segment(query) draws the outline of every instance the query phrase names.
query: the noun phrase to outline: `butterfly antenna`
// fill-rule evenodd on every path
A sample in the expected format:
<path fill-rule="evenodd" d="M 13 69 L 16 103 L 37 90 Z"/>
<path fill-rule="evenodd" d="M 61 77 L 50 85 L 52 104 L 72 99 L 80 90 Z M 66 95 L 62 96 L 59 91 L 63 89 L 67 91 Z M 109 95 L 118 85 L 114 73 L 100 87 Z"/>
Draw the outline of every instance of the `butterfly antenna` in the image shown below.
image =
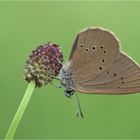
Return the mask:
<path fill-rule="evenodd" d="M 55 58 L 63 67 L 63 65 L 59 59 L 57 59 L 54 55 L 53 58 Z"/>
<path fill-rule="evenodd" d="M 78 107 L 79 113 L 77 110 L 76 114 L 78 118 L 79 114 L 80 112 L 80 115 L 83 119 L 84 117 L 84 116 L 82 112 L 79 99 L 76 93 L 75 94 L 75 95 Z"/>

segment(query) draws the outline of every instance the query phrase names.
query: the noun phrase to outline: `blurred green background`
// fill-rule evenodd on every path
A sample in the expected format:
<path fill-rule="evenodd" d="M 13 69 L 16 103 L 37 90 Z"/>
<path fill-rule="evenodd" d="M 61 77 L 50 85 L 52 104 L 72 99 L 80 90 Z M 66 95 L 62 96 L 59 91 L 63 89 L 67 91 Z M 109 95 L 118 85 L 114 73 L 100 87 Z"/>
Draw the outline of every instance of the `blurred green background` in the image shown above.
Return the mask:
<path fill-rule="evenodd" d="M 35 2 L 31 1 L 19 2 L 0 2 L 0 3 L 0 139 L 4 138 L 22 98 L 28 84 L 23 79 L 23 71 L 25 63 L 32 50 L 36 48 L 39 44 L 43 44 L 50 41 L 61 45 L 65 62 L 66 62 L 70 53 L 71 47 L 77 33 L 84 28 L 94 26 L 100 26 L 112 30 L 121 40 L 122 49 L 132 57 L 140 64 L 140 1 L 75 1 L 49 1 Z M 75 98 L 69 99 L 64 96 L 63 89 L 58 89 L 49 84 L 48 86 L 35 90 L 21 121 L 14 138 L 17 139 L 52 139 L 50 138 L 59 139 L 68 139 L 107 138 L 105 139 L 112 138 L 140 138 L 140 94 L 135 94 L 124 96 L 116 96 L 92 95 L 78 94 L 80 99 L 82 108 L 86 119 L 77 118 L 75 113 L 76 107 Z"/>

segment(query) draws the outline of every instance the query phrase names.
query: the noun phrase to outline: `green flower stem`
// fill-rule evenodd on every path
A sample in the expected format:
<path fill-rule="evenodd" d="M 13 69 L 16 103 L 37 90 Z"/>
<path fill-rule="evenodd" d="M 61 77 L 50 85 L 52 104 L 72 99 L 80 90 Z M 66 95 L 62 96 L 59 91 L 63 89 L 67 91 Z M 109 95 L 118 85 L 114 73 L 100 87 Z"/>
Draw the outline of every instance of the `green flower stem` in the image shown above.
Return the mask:
<path fill-rule="evenodd" d="M 8 131 L 5 139 L 9 139 L 9 140 L 13 139 L 15 133 L 21 119 L 23 115 L 27 105 L 30 99 L 32 94 L 35 87 L 35 82 L 33 81 L 31 81 L 28 86 L 24 96 L 15 115 L 12 122 L 10 127 Z"/>

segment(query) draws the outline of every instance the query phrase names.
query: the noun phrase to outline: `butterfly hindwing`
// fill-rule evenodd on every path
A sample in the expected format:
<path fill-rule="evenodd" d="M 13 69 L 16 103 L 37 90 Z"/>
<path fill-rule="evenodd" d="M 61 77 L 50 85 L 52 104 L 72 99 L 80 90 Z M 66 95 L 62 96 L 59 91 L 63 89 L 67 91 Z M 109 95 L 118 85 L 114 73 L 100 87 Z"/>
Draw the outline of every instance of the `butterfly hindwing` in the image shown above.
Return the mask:
<path fill-rule="evenodd" d="M 115 61 L 110 68 L 105 71 L 101 74 L 99 75 L 95 78 L 82 82 L 76 83 L 75 87 L 78 91 L 86 93 L 94 93 L 113 94 L 134 93 L 140 91 L 140 69 L 138 65 L 126 55 L 122 53 L 120 53 Z"/>

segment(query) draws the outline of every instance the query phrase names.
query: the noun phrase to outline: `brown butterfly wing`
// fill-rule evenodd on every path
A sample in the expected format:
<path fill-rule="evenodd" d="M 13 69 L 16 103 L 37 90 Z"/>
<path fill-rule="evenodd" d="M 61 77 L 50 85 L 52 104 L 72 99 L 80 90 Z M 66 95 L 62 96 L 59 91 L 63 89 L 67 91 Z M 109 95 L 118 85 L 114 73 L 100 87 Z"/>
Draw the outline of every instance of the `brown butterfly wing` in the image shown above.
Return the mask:
<path fill-rule="evenodd" d="M 132 93 L 139 92 L 140 90 L 140 69 L 136 63 L 123 53 L 120 53 L 117 58 L 114 62 L 111 67 L 99 75 L 95 78 L 90 78 L 90 80 L 87 79 L 87 81 L 76 83 L 75 88 L 78 91 L 85 93 L 94 93 L 113 94 Z"/>
<path fill-rule="evenodd" d="M 113 62 L 116 58 L 119 52 L 119 42 L 113 34 L 108 31 L 101 28 L 88 28 L 88 29 L 83 31 L 78 34 L 75 41 L 71 52 L 70 59 L 71 63 L 70 67 L 72 70 L 74 74 L 74 76 L 77 82 L 80 81 L 86 80 L 86 79 L 94 76 L 95 77 L 104 71 L 111 66 Z"/>
<path fill-rule="evenodd" d="M 72 71 L 73 75 L 73 87 L 78 91 L 85 93 L 102 93 L 106 94 L 113 93 L 119 94 L 117 93 L 129 93 L 136 92 L 140 91 L 140 70 L 138 66 L 129 58 L 127 56 L 120 52 L 119 47 L 119 42 L 113 34 L 109 31 L 99 28 L 90 28 L 78 34 L 73 46 L 72 52 L 70 56 L 70 60 L 71 62 L 70 67 Z"/>

